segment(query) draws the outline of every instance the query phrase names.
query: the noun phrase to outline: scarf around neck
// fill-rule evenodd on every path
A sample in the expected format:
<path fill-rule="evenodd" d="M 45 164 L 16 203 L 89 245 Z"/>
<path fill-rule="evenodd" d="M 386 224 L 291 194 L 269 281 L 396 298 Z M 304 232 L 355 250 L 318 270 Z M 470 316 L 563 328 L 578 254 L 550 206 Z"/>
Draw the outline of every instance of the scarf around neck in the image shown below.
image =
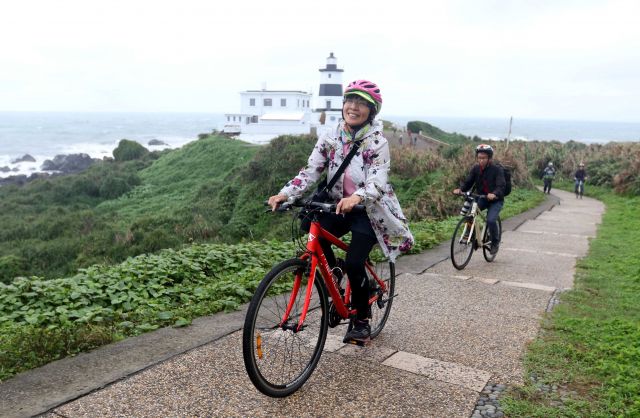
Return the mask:
<path fill-rule="evenodd" d="M 349 142 L 353 142 L 361 140 L 364 136 L 368 133 L 372 126 L 370 123 L 367 123 L 358 130 L 356 131 L 353 137 L 351 133 L 345 122 L 341 121 L 340 129 L 341 133 L 341 137 L 345 139 L 347 143 Z"/>

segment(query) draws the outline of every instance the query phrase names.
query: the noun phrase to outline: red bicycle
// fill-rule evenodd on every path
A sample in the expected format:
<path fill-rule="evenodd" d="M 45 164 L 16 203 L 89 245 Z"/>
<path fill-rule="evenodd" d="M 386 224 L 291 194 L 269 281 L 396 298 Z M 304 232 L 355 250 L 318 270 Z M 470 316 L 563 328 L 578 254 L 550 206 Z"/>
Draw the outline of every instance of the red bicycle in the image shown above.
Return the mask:
<path fill-rule="evenodd" d="M 285 211 L 295 207 L 301 208 L 312 219 L 305 250 L 299 257 L 284 261 L 274 267 L 261 281 L 248 307 L 243 330 L 243 358 L 248 375 L 257 389 L 270 397 L 285 397 L 299 389 L 311 375 L 320 359 L 328 333 L 328 329 L 353 320 L 356 312 L 350 305 L 350 287 L 346 274 L 341 280 L 330 267 L 318 240 L 322 237 L 344 251 L 348 251 L 348 245 L 321 227 L 317 217 L 322 213 L 335 213 L 335 204 L 301 201 L 281 204 L 277 211 Z M 395 269 L 393 263 L 374 263 L 369 259 L 365 264 L 370 286 L 371 338 L 376 337 L 382 330 L 389 316 L 395 290 Z M 364 210 L 364 206 L 358 205 L 353 210 Z"/>

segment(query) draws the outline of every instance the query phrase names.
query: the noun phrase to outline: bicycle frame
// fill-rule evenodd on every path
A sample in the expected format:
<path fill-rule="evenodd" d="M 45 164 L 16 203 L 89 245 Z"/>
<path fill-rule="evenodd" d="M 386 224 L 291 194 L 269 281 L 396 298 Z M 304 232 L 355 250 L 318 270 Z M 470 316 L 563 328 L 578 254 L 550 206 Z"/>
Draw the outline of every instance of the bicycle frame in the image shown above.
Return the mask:
<path fill-rule="evenodd" d="M 484 244 L 482 240 L 487 226 L 485 215 L 479 209 L 478 204 L 476 199 L 474 199 L 471 208 L 470 213 L 467 217 L 472 219 L 471 223 L 470 232 L 472 231 L 475 233 L 468 233 L 467 244 L 471 244 L 472 236 L 475 240 L 476 248 L 481 248 Z M 479 216 L 482 224 L 482 230 L 477 220 Z M 465 227 L 464 233 L 466 233 L 468 224 Z"/>
<path fill-rule="evenodd" d="M 347 308 L 347 303 L 350 299 L 350 285 L 348 281 L 347 282 L 344 298 L 340 295 L 340 292 L 333 280 L 333 275 L 330 267 L 319 241 L 320 238 L 324 238 L 332 244 L 345 251 L 348 251 L 349 246 L 341 240 L 321 227 L 320 223 L 315 218 L 311 223 L 307 241 L 306 251 L 300 258 L 305 261 L 311 257 L 309 275 L 303 308 L 296 328 L 296 332 L 301 330 L 308 312 L 314 283 L 316 279 L 316 271 L 319 269 L 324 282 L 338 314 L 345 320 L 356 310 Z M 296 274 L 293 288 L 290 297 L 289 302 L 280 324 L 281 328 L 287 322 L 302 283 L 302 276 L 303 272 Z M 369 263 L 365 263 L 365 267 L 384 292 L 386 289 L 386 285 L 375 273 L 372 267 Z M 370 298 L 369 305 L 379 298 L 377 294 Z"/>

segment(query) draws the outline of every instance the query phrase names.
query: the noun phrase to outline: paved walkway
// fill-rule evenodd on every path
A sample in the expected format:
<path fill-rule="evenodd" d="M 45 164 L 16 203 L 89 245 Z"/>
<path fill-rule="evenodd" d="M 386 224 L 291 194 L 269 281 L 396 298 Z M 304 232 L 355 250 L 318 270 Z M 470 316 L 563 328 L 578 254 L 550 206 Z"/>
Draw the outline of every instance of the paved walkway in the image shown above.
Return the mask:
<path fill-rule="evenodd" d="M 44 413 L 47 418 L 113 416 L 131 417 L 234 416 L 389 416 L 470 417 L 482 388 L 489 382 L 505 384 L 521 383 L 523 372 L 521 358 L 525 345 L 536 336 L 540 320 L 556 292 L 572 286 L 575 261 L 586 254 L 589 238 L 594 236 L 605 206 L 591 199 L 576 200 L 571 193 L 553 191 L 546 204 L 537 209 L 504 222 L 503 244 L 495 261 L 487 264 L 478 251 L 464 271 L 455 270 L 448 259 L 448 243 L 419 255 L 402 257 L 398 264 L 397 297 L 387 326 L 368 348 L 341 344 L 344 326 L 332 330 L 326 349 L 315 372 L 301 390 L 286 399 L 271 399 L 260 394 L 247 378 L 242 361 L 240 332 L 244 311 L 201 318 L 185 329 L 163 329 L 30 371 L 0 384 L 0 417 L 30 416 Z"/>

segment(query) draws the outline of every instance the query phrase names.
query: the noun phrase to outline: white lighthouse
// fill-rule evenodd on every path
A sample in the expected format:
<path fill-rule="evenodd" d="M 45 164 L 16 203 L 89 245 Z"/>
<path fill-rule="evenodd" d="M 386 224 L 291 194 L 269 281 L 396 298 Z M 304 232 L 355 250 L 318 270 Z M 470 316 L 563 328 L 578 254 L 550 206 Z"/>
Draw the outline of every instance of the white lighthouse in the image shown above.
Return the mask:
<path fill-rule="evenodd" d="M 343 93 L 342 78 L 342 74 L 344 70 L 337 67 L 337 60 L 332 51 L 326 61 L 326 66 L 319 69 L 320 75 L 320 80 L 319 91 L 316 103 L 315 112 L 325 116 L 320 116 L 319 120 L 321 125 L 325 125 L 326 128 L 337 125 L 342 116 L 342 98 Z"/>

